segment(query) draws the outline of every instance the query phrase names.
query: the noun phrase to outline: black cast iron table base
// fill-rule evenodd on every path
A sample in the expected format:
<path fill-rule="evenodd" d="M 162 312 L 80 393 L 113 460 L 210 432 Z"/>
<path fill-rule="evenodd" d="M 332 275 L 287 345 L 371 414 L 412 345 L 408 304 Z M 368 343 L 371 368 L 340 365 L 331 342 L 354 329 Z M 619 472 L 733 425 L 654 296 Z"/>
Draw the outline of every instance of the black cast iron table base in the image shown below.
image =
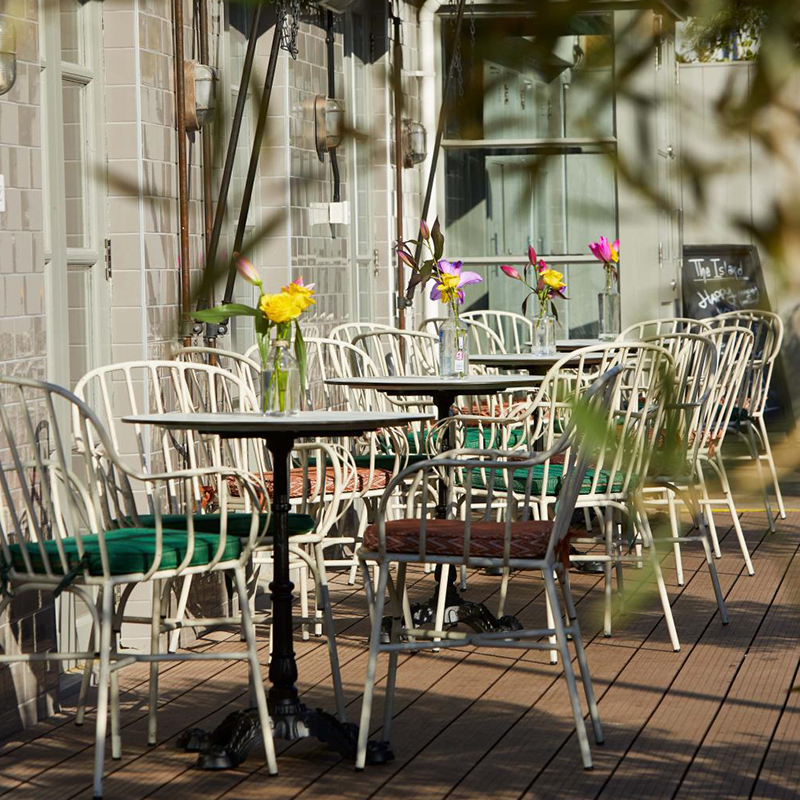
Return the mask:
<path fill-rule="evenodd" d="M 197 728 L 188 730 L 178 739 L 178 746 L 189 752 L 198 752 L 197 767 L 207 770 L 221 770 L 232 769 L 243 763 L 252 752 L 263 748 L 263 738 L 257 708 L 231 712 L 212 733 Z M 355 760 L 358 735 L 358 728 L 354 723 L 342 722 L 335 716 L 321 709 L 309 710 L 301 702 L 281 709 L 273 709 L 270 713 L 273 725 L 273 738 L 291 741 L 312 737 L 328 745 L 346 759 Z M 387 763 L 395 758 L 388 742 L 369 741 L 367 753 L 367 763 L 373 765 Z"/>

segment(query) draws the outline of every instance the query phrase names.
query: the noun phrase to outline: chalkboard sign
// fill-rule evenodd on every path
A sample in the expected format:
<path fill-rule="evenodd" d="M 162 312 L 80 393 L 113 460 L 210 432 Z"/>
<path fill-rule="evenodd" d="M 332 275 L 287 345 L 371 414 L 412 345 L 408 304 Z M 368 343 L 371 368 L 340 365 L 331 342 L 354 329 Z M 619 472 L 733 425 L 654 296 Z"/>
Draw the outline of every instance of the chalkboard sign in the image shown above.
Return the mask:
<path fill-rule="evenodd" d="M 732 311 L 754 309 L 771 311 L 759 255 L 755 246 L 723 244 L 719 245 L 685 245 L 682 278 L 683 316 L 695 319 L 711 317 Z M 793 415 L 792 403 L 781 358 L 776 363 L 765 414 L 772 419 L 781 418 L 784 424 L 791 426 Z"/>
<path fill-rule="evenodd" d="M 686 245 L 684 251 L 682 285 L 684 316 L 696 319 L 714 316 L 731 311 L 749 309 L 770 310 L 761 264 L 756 247 L 747 245 Z"/>

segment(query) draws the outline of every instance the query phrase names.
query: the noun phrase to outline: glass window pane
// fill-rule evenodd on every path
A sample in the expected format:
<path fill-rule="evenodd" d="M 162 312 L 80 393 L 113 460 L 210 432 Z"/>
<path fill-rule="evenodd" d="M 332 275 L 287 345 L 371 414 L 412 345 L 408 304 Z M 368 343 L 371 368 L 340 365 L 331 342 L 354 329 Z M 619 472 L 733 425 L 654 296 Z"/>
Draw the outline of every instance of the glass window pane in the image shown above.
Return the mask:
<path fill-rule="evenodd" d="M 85 65 L 84 21 L 84 15 L 82 5 L 78 0 L 60 0 L 61 42 L 61 56 L 63 61 Z"/>
<path fill-rule="evenodd" d="M 67 248 L 89 247 L 87 201 L 88 196 L 87 187 L 87 150 L 85 108 L 86 85 L 64 80 L 62 85 L 63 115 L 65 198 Z"/>
<path fill-rule="evenodd" d="M 552 46 L 540 43 L 536 17 L 494 15 L 476 19 L 463 27 L 461 45 L 461 66 L 456 72 L 456 102 L 448 122 L 446 138 L 475 139 L 522 139 L 564 137 L 605 137 L 614 135 L 613 95 L 609 92 L 613 70 L 613 30 L 611 14 L 593 14 L 573 18 Z M 452 24 L 445 23 L 445 55 L 448 64 L 455 44 Z M 601 91 L 608 97 L 597 106 Z"/>
<path fill-rule="evenodd" d="M 482 256 L 506 258 L 523 257 L 531 243 L 540 254 L 559 254 L 586 255 L 588 243 L 601 234 L 616 231 L 616 181 L 612 155 L 597 148 L 563 148 L 563 152 L 548 155 L 508 148 L 448 150 L 446 156 L 446 221 L 449 253 L 454 257 Z"/>
<path fill-rule="evenodd" d="M 550 260 L 550 266 L 563 273 L 567 288 L 568 300 L 556 301 L 560 324 L 556 328 L 556 338 L 591 338 L 599 335 L 599 306 L 598 295 L 603 291 L 605 278 L 602 266 L 597 262 L 559 262 Z M 483 283 L 468 287 L 464 310 L 490 309 L 522 313 L 522 305 L 525 295 L 520 291 L 521 287 L 517 281 L 506 276 L 500 269 L 500 264 L 473 263 L 467 260 L 464 266 L 482 275 Z M 529 303 L 528 316 L 533 315 L 536 306 L 535 299 Z"/>
<path fill-rule="evenodd" d="M 91 269 L 84 266 L 69 265 L 67 273 L 67 293 L 70 387 L 74 387 L 77 382 L 92 366 L 90 355 L 91 329 L 90 299 L 91 295 Z"/>

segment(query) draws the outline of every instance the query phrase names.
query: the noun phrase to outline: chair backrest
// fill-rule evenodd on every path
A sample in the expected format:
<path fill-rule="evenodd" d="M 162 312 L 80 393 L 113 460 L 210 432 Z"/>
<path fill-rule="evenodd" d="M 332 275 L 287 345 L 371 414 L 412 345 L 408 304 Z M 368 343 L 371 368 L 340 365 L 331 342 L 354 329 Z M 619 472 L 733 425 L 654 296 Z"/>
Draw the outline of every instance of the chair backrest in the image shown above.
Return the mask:
<path fill-rule="evenodd" d="M 55 580 L 75 571 L 82 572 L 86 582 L 101 582 L 111 574 L 106 532 L 119 526 L 119 520 L 136 513 L 130 504 L 130 479 L 145 477 L 128 469 L 119 457 L 111 437 L 93 411 L 75 395 L 62 387 L 32 379 L 0 377 L 0 491 L 13 530 L 7 531 L 0 520 L 0 549 L 2 556 L 3 590 L 6 576 Z M 178 482 L 186 496 L 190 496 L 193 482 L 204 477 L 201 470 L 188 470 L 172 477 L 170 488 L 161 476 L 148 476 L 155 515 L 155 552 L 148 564 L 131 567 L 131 573 L 146 578 L 168 567 L 176 575 L 191 565 L 195 548 L 194 526 L 190 515 L 183 544 L 185 555 L 179 564 L 164 562 L 162 509 Z M 227 533 L 227 479 L 219 484 L 224 513 L 219 539 L 209 568 L 220 562 L 224 552 Z M 70 419 L 79 442 L 95 442 L 111 469 L 101 469 L 92 449 L 79 445 L 75 450 L 69 428 Z M 246 555 L 258 536 L 259 516 L 254 513 Z M 236 486 L 243 496 L 251 490 L 243 483 Z M 88 536 L 93 536 L 90 552 Z"/>
<path fill-rule="evenodd" d="M 375 364 L 387 374 L 392 376 L 413 375 L 434 375 L 438 373 L 438 363 L 436 353 L 437 338 L 428 333 L 395 329 L 358 334 L 352 343 L 367 353 Z"/>
<path fill-rule="evenodd" d="M 497 334 L 487 325 L 474 319 L 464 319 L 467 325 L 470 349 L 471 354 L 492 354 L 505 353 L 503 342 Z M 434 336 L 439 339 L 441 325 L 446 321 L 447 317 L 435 317 L 424 320 L 419 327 L 419 330 Z"/>
<path fill-rule="evenodd" d="M 665 411 L 660 430 L 655 440 L 658 448 L 658 474 L 666 475 L 684 471 L 687 463 L 694 463 L 703 440 L 695 433 L 701 429 L 716 381 L 717 361 L 717 344 L 713 336 L 684 333 L 672 333 L 648 338 L 647 342 L 662 347 L 672 355 L 674 364 L 673 385 L 666 400 Z"/>
<path fill-rule="evenodd" d="M 254 345 L 243 355 L 237 352 L 216 348 L 197 346 L 179 348 L 173 352 L 173 359 L 190 363 L 219 367 L 234 374 L 245 383 L 254 396 L 260 397 L 261 391 L 261 368 L 258 348 Z"/>
<path fill-rule="evenodd" d="M 715 328 L 705 334 L 714 342 L 717 352 L 717 368 L 714 383 L 698 431 L 692 433 L 700 438 L 699 452 L 710 457 L 721 448 L 729 424 L 740 397 L 743 383 L 749 371 L 755 338 L 751 330 L 741 326 L 729 325 Z"/>
<path fill-rule="evenodd" d="M 753 309 L 729 312 L 707 320 L 712 327 L 733 325 L 746 328 L 752 332 L 754 337 L 753 348 L 749 366 L 743 380 L 739 398 L 737 402 L 742 411 L 746 411 L 752 417 L 757 418 L 763 415 L 768 397 L 775 364 L 783 343 L 784 325 L 780 315 L 771 312 Z"/>
<path fill-rule="evenodd" d="M 553 563 L 568 534 L 577 499 L 586 479 L 589 466 L 594 462 L 598 449 L 615 436 L 615 421 L 607 414 L 619 392 L 618 383 L 625 368 L 618 366 L 602 375 L 575 400 L 572 419 L 550 449 L 542 452 L 479 450 L 454 450 L 408 468 L 391 482 L 381 502 L 378 529 L 379 550 L 383 555 L 387 550 L 385 523 L 385 510 L 395 486 L 405 483 L 415 503 L 412 513 L 419 517 L 418 551 L 407 555 L 392 555 L 399 560 L 462 563 L 477 566 L 484 565 L 523 566 L 530 562 L 544 560 L 541 556 L 535 558 L 530 555 L 530 533 L 526 530 L 515 534 L 515 523 L 529 521 L 531 514 L 531 502 L 536 493 L 532 485 L 537 467 L 563 455 L 567 460 L 565 476 L 559 497 L 555 522 L 550 532 L 544 558 Z M 460 555 L 441 555 L 428 546 L 428 527 L 433 524 L 429 518 L 437 511 L 435 484 L 442 479 L 446 480 L 448 491 L 448 517 L 459 514 L 458 535 L 463 536 L 463 549 Z M 484 537 L 473 537 L 473 527 L 481 517 L 487 522 L 496 520 L 498 506 L 506 511 L 501 540 L 498 535 L 490 544 Z M 524 476 L 522 488 L 517 483 L 519 474 Z"/>
<path fill-rule="evenodd" d="M 331 386 L 325 382 L 330 379 L 354 377 L 377 377 L 382 373 L 364 350 L 345 341 L 328 338 L 306 338 L 307 362 L 307 377 L 309 388 L 309 399 L 311 408 L 315 410 L 350 410 L 355 411 L 388 410 L 392 407 L 384 394 L 375 391 L 342 386 Z"/>
<path fill-rule="evenodd" d="M 658 336 L 676 333 L 687 333 L 701 335 L 710 329 L 708 321 L 681 317 L 670 317 L 668 318 L 646 320 L 630 326 L 622 331 L 617 338 L 617 341 L 636 340 L 648 340 Z"/>
<path fill-rule="evenodd" d="M 361 334 L 379 331 L 389 331 L 398 330 L 393 326 L 370 322 L 346 322 L 333 327 L 327 337 L 332 339 L 343 341 L 347 343 L 352 343 L 355 337 Z"/>
<path fill-rule="evenodd" d="M 258 411 L 258 401 L 249 386 L 235 374 L 220 367 L 191 362 L 154 360 L 113 364 L 94 369 L 81 378 L 75 388 L 76 397 L 84 401 L 92 397 L 94 410 L 108 432 L 115 451 L 143 473 L 168 472 L 189 468 L 232 466 L 261 474 L 265 469 L 262 450 L 249 442 L 196 433 L 192 431 L 176 432 L 123 423 L 120 418 L 130 415 L 176 411 L 186 413 L 202 412 L 217 413 Z M 104 459 L 107 455 L 102 443 L 93 440 L 83 443 L 76 428 L 75 435 L 78 442 L 87 446 L 97 459 Z M 170 497 L 170 510 L 178 514 L 184 504 L 179 481 Z M 194 488 L 195 500 L 201 502 L 206 490 L 198 480 Z M 153 497 L 148 494 L 147 502 L 153 514 Z"/>
<path fill-rule="evenodd" d="M 533 322 L 519 313 L 507 311 L 482 310 L 465 312 L 462 315 L 464 319 L 481 323 L 491 329 L 501 342 L 503 350 L 500 352 L 517 353 L 528 352 L 533 338 Z"/>

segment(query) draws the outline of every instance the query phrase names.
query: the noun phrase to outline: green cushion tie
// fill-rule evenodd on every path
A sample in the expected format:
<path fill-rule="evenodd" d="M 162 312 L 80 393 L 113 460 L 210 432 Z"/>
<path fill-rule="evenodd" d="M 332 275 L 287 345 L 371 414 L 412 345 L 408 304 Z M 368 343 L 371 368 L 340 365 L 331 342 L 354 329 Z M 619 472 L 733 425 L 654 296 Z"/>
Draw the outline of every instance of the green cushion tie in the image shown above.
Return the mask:
<path fill-rule="evenodd" d="M 64 576 L 57 586 L 52 592 L 55 599 L 65 590 L 70 587 L 84 570 L 89 570 L 91 565 L 91 558 L 88 552 L 86 552 L 78 561 Z"/>

